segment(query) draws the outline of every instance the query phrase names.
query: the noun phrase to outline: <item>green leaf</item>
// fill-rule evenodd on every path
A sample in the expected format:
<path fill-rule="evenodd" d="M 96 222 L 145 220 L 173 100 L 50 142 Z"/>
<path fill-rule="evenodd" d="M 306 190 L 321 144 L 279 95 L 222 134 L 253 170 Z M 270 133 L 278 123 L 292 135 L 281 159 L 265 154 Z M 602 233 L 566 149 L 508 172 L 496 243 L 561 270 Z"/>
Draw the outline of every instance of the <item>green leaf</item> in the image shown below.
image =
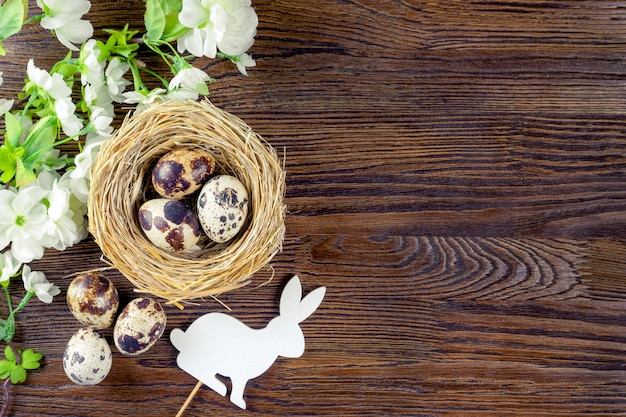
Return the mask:
<path fill-rule="evenodd" d="M 16 357 L 14 352 L 11 346 L 7 345 L 5 348 L 4 353 L 5 356 L 8 361 L 14 362 L 16 361 Z"/>
<path fill-rule="evenodd" d="M 10 374 L 10 378 L 12 383 L 15 384 L 21 383 L 26 381 L 27 373 L 23 366 L 19 365 L 16 365 L 11 369 Z"/>
<path fill-rule="evenodd" d="M 139 49 L 139 45 L 135 43 L 128 44 L 139 31 L 128 31 L 128 23 L 121 31 L 117 30 L 107 29 L 103 30 L 110 35 L 110 36 L 105 45 L 104 49 L 108 51 L 112 54 L 116 54 L 129 59 L 135 50 Z"/>
<path fill-rule="evenodd" d="M 179 12 L 174 12 L 166 15 L 166 23 L 163 34 L 162 39 L 165 42 L 171 42 L 176 40 L 182 36 L 185 33 L 192 30 L 181 24 L 178 18 Z"/>
<path fill-rule="evenodd" d="M 161 4 L 160 0 L 147 0 L 144 16 L 144 22 L 147 32 L 148 37 L 153 40 L 160 40 L 163 35 L 166 23 L 165 14 L 164 10 Z"/>
<path fill-rule="evenodd" d="M 24 368 L 28 370 L 37 369 L 41 366 L 39 361 L 43 358 L 43 355 L 37 352 L 32 349 L 28 349 L 23 351 L 21 355 L 22 362 L 21 363 Z"/>
<path fill-rule="evenodd" d="M 4 360 L 0 361 L 0 379 L 4 379 L 8 377 L 10 375 L 11 371 L 15 365 L 15 363 L 7 360 Z"/>
<path fill-rule="evenodd" d="M 13 177 L 15 173 L 15 159 L 9 149 L 3 146 L 0 149 L 0 170 L 2 173 L 0 176 L 0 182 L 6 183 L 10 181 Z"/>
<path fill-rule="evenodd" d="M 28 166 L 32 167 L 36 160 L 32 160 L 33 155 L 43 156 L 41 152 L 42 150 L 46 150 L 51 148 L 55 142 L 56 138 L 56 131 L 57 117 L 50 115 L 48 115 L 39 120 L 31 129 L 23 145 L 25 153 L 25 159 L 28 159 Z"/>
<path fill-rule="evenodd" d="M 40 363 L 37 361 L 25 361 L 21 363 L 23 367 L 28 370 L 32 370 L 40 368 Z"/>
<path fill-rule="evenodd" d="M 80 73 L 80 67 L 73 63 L 65 61 L 67 62 L 60 62 L 55 68 L 54 72 L 62 75 L 65 80 L 71 80 L 76 74 Z"/>
<path fill-rule="evenodd" d="M 0 340 L 5 340 L 5 339 L 7 336 L 7 332 L 5 327 L 4 324 L 0 326 Z"/>
<path fill-rule="evenodd" d="M 0 182 L 5 183 L 7 183 L 12 180 L 15 175 L 16 167 L 14 166 L 10 166 L 3 170 L 2 169 L 2 173 L 0 176 Z"/>
<path fill-rule="evenodd" d="M 28 184 L 32 182 L 36 179 L 36 175 L 34 170 L 26 167 L 21 159 L 16 160 L 16 170 L 15 174 L 16 184 L 19 187 Z"/>
<path fill-rule="evenodd" d="M 164 11 L 166 15 L 171 13 L 174 12 L 180 12 L 182 9 L 182 0 L 161 0 L 161 4 Z"/>
<path fill-rule="evenodd" d="M 162 6 L 164 11 L 166 22 L 163 35 L 161 39 L 166 42 L 171 42 L 176 40 L 190 29 L 181 24 L 178 17 L 182 9 L 182 0 L 162 0 Z"/>
<path fill-rule="evenodd" d="M 0 40 L 3 40 L 17 33 L 21 30 L 25 16 L 24 11 L 24 5 L 22 0 L 7 0 L 0 8 Z"/>
<path fill-rule="evenodd" d="M 5 121 L 6 129 L 5 138 L 5 142 L 9 143 L 13 147 L 18 147 L 20 138 L 22 133 L 22 127 L 18 119 L 11 113 L 7 112 L 5 115 Z"/>
<path fill-rule="evenodd" d="M 12 180 L 15 174 L 18 160 L 23 157 L 24 153 L 24 149 L 21 147 L 16 148 L 12 148 L 10 144 L 6 143 L 0 146 L 0 170 L 2 173 L 0 176 L 0 182 L 7 183 Z"/>
<path fill-rule="evenodd" d="M 23 21 L 25 21 L 26 20 L 28 16 L 28 12 L 29 2 L 28 0 L 22 0 L 23 12 Z"/>
<path fill-rule="evenodd" d="M 6 54 L 6 52 L 2 45 L 2 40 L 0 40 L 0 56 L 5 56 Z"/>

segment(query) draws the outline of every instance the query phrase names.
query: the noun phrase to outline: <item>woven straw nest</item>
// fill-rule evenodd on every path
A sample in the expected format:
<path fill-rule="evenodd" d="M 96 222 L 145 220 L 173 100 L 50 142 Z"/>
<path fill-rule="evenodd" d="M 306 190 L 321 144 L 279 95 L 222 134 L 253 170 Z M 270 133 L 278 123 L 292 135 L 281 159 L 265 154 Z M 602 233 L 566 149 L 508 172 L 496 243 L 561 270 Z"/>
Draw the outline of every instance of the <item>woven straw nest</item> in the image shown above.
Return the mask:
<path fill-rule="evenodd" d="M 89 229 L 103 253 L 105 261 L 118 270 L 141 292 L 158 296 L 177 306 L 189 300 L 213 296 L 246 285 L 254 273 L 267 266 L 276 253 L 281 250 L 284 236 L 284 209 L 285 178 L 283 169 L 273 148 L 240 119 L 215 107 L 208 101 L 182 103 L 171 101 L 154 105 L 143 112 L 126 118 L 118 131 L 104 143 L 92 167 L 92 175 L 88 206 Z M 247 219 L 240 233 L 229 242 L 217 244 L 208 240 L 201 241 L 201 249 L 190 254 L 159 249 L 147 240 L 138 222 L 137 214 L 140 205 L 149 198 L 154 197 L 150 179 L 151 169 L 158 158 L 169 151 L 186 146 L 202 148 L 211 152 L 216 160 L 216 172 L 236 176 L 249 192 L 249 209 Z"/>

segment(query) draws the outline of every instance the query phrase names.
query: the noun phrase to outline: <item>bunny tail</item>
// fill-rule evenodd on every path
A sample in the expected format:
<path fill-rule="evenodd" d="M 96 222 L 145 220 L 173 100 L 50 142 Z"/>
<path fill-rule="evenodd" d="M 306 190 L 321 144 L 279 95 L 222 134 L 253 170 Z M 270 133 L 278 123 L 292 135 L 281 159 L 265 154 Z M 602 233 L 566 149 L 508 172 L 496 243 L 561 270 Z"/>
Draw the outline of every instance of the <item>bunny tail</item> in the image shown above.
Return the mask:
<path fill-rule="evenodd" d="M 180 351 L 184 343 L 184 340 L 185 332 L 178 328 L 174 328 L 170 333 L 170 340 L 173 345 Z"/>

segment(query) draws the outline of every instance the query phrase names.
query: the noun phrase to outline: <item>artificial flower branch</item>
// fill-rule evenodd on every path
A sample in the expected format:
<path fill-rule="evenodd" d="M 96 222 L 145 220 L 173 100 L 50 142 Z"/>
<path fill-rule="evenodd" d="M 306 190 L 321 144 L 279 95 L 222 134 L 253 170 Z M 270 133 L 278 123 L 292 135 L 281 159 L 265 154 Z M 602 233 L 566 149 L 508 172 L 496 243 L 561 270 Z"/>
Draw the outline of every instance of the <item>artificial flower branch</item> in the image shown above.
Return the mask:
<path fill-rule="evenodd" d="M 6 379 L 3 386 L 4 402 L 0 417 L 7 416 L 10 408 L 10 385 L 25 382 L 28 370 L 39 368 L 42 355 L 31 349 L 21 350 L 15 346 L 16 316 L 34 296 L 48 304 L 61 291 L 40 272 L 32 271 L 28 263 L 44 256 L 47 249 L 63 250 L 79 242 L 87 236 L 87 203 L 90 181 L 90 167 L 102 144 L 112 135 L 117 106 L 135 105 L 135 112 L 141 112 L 154 101 L 177 100 L 194 100 L 209 93 L 207 83 L 215 81 L 206 72 L 192 65 L 192 58 L 203 56 L 230 60 L 244 76 L 255 63 L 247 52 L 253 43 L 258 20 L 249 0 L 145 0 L 144 32 L 129 29 L 128 25 L 120 29 L 106 29 L 104 40 L 93 39 L 93 26 L 84 17 L 92 6 L 88 0 L 34 0 L 43 13 L 29 17 L 29 0 L 1 0 L 0 5 L 0 56 L 5 55 L 4 42 L 19 33 L 25 25 L 38 23 L 53 34 L 69 53 L 47 70 L 38 67 L 32 58 L 27 63 L 25 85 L 16 99 L 0 98 L 0 117 L 4 116 L 4 140 L 0 147 L 0 280 L 6 297 L 7 317 L 0 320 L 0 340 L 7 343 L 0 365 L 0 378 Z M 161 58 L 169 72 L 166 76 L 161 69 L 149 68 L 137 57 L 142 45 Z M 12 306 L 10 280 L 21 275 L 26 292 L 17 306 Z M 60 153 L 72 143 L 76 150 L 69 155 Z M 0 72 L 0 86 L 4 83 Z"/>

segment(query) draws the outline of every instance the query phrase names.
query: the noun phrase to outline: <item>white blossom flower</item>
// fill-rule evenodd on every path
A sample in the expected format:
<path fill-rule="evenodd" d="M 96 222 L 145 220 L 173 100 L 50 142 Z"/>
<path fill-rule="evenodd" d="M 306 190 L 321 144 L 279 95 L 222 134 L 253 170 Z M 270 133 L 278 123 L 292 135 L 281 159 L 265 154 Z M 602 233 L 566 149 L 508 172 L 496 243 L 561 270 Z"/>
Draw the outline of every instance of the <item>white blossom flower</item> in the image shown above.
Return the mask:
<path fill-rule="evenodd" d="M 104 83 L 99 84 L 85 84 L 83 92 L 83 97 L 85 102 L 90 109 L 97 107 L 104 108 L 109 115 L 114 116 L 114 111 L 113 100 L 109 92 L 108 86 Z"/>
<path fill-rule="evenodd" d="M 66 83 L 62 75 L 58 73 L 50 74 L 46 71 L 35 66 L 34 62 L 31 58 L 27 65 L 27 72 L 28 78 L 53 99 L 55 112 L 61 124 L 63 132 L 69 137 L 77 135 L 83 126 L 81 121 L 75 114 L 76 107 L 71 100 L 71 90 Z"/>
<path fill-rule="evenodd" d="M 83 151 L 76 156 L 74 160 L 75 169 L 67 172 L 63 177 L 61 181 L 66 180 L 73 196 L 75 196 L 81 203 L 86 203 L 88 199 L 90 180 L 90 168 L 99 150 L 102 143 L 107 138 L 100 136 L 96 139 L 92 138 L 92 142 L 83 148 Z"/>
<path fill-rule="evenodd" d="M 72 102 L 70 97 L 66 97 L 55 100 L 54 107 L 57 116 L 61 124 L 62 129 L 65 135 L 69 137 L 76 136 L 83 127 L 83 124 L 75 113 L 76 107 L 74 103 Z"/>
<path fill-rule="evenodd" d="M 100 56 L 101 52 L 95 39 L 89 39 L 82 47 L 80 55 L 81 69 L 81 83 L 83 86 L 89 84 L 100 85 L 104 85 L 104 74 L 106 62 L 105 60 L 100 60 Z"/>
<path fill-rule="evenodd" d="M 43 256 L 44 250 L 41 240 L 44 236 L 46 231 L 46 223 L 48 219 L 46 206 L 42 202 L 42 192 L 37 187 L 21 187 L 18 193 L 15 189 L 4 189 L 0 190 L 0 228 L 0 251 L 11 244 L 11 252 L 17 260 L 26 263 Z"/>
<path fill-rule="evenodd" d="M 17 273 L 21 266 L 21 262 L 20 262 L 12 255 L 10 251 L 6 251 L 0 255 L 0 267 L 1 271 L 0 282 L 7 282 L 11 277 Z"/>
<path fill-rule="evenodd" d="M 47 304 L 51 303 L 54 296 L 58 295 L 61 292 L 59 288 L 48 281 L 44 273 L 39 271 L 31 271 L 30 266 L 24 265 L 22 272 L 22 278 L 25 290 L 29 293 L 36 295 L 39 300 Z"/>
<path fill-rule="evenodd" d="M 247 73 L 247 67 L 252 67 L 256 66 L 256 63 L 249 54 L 245 53 L 239 55 L 235 61 L 234 61 L 237 66 L 237 67 L 241 74 L 245 75 L 249 75 Z"/>
<path fill-rule="evenodd" d="M 75 169 L 70 172 L 70 178 L 89 178 L 90 167 L 97 154 L 102 143 L 106 138 L 102 137 L 100 141 L 96 141 L 88 145 L 83 148 L 82 152 L 77 155 L 74 160 Z"/>
<path fill-rule="evenodd" d="M 59 185 L 66 189 L 70 189 L 71 193 L 69 201 L 71 213 L 71 220 L 76 226 L 76 231 L 77 235 L 75 244 L 81 241 L 88 236 L 88 219 L 87 215 L 88 211 L 87 203 L 89 188 L 89 182 L 85 177 L 77 179 L 71 179 L 70 174 L 74 171 L 66 171 L 59 181 Z M 80 183 L 85 185 L 84 190 L 84 195 L 82 199 L 80 197 L 76 192 L 75 187 L 75 183 Z"/>
<path fill-rule="evenodd" d="M 9 100 L 5 99 L 0 99 L 0 116 L 2 116 L 8 111 L 12 108 L 14 101 L 13 99 Z M 0 87 L 3 83 L 2 72 L 0 72 Z"/>
<path fill-rule="evenodd" d="M 0 99 L 0 116 L 2 116 L 9 111 L 10 111 L 14 103 L 13 99 L 8 100 L 6 99 Z"/>
<path fill-rule="evenodd" d="M 128 85 L 133 84 L 128 80 L 123 77 L 129 69 L 129 64 L 121 61 L 119 57 L 114 57 L 109 63 L 106 69 L 105 73 L 108 90 L 112 99 L 117 102 L 121 102 L 125 99 L 122 94 Z"/>
<path fill-rule="evenodd" d="M 168 91 L 162 88 L 158 88 L 146 93 L 138 91 L 131 91 L 123 93 L 123 95 L 125 98 L 124 103 L 131 104 L 137 104 L 136 111 L 134 112 L 139 113 L 156 101 L 162 101 L 167 100 L 166 93 Z"/>
<path fill-rule="evenodd" d="M 51 97 L 56 100 L 68 97 L 71 95 L 71 89 L 68 87 L 61 74 L 57 73 L 51 75 L 46 71 L 35 66 L 33 59 L 29 59 L 27 66 L 27 72 L 28 78 L 47 93 Z"/>
<path fill-rule="evenodd" d="M 41 26 L 53 32 L 60 42 L 70 50 L 76 51 L 79 49 L 73 44 L 81 44 L 93 36 L 93 28 L 90 22 L 80 18 L 89 11 L 91 4 L 88 0 L 37 0 L 37 4 L 44 12 L 45 16 L 41 21 Z"/>
<path fill-rule="evenodd" d="M 208 94 L 208 90 L 206 84 L 210 79 L 209 75 L 204 71 L 194 67 L 189 68 L 185 68 L 179 71 L 169 84 L 169 90 L 171 91 L 177 89 L 186 89 L 202 94 Z"/>
<path fill-rule="evenodd" d="M 109 137 L 114 130 L 111 124 L 114 118 L 112 114 L 110 114 L 109 110 L 103 107 L 95 106 L 91 108 L 90 121 L 91 126 L 95 129 L 95 133 L 100 136 L 105 137 Z"/>
<path fill-rule="evenodd" d="M 222 40 L 217 44 L 220 51 L 227 55 L 234 56 L 240 55 L 248 50 L 252 46 L 258 23 L 258 18 L 254 10 L 251 6 L 250 0 L 241 0 L 237 1 L 225 0 L 221 1 L 228 14 L 228 19 L 227 28 Z"/>
<path fill-rule="evenodd" d="M 176 89 L 171 91 L 170 91 L 164 96 L 164 100 L 172 100 L 180 102 L 184 102 L 189 100 L 196 101 L 199 97 L 199 93 L 191 90 L 185 89 Z"/>
<path fill-rule="evenodd" d="M 237 56 L 247 51 L 253 43 L 258 23 L 258 18 L 249 0 L 183 0 L 179 20 L 182 25 L 191 29 L 177 40 L 179 53 L 187 50 L 192 54 L 199 57 L 204 56 L 215 58 L 218 49 L 226 55 Z"/>
<path fill-rule="evenodd" d="M 72 221 L 73 213 L 70 206 L 71 191 L 65 184 L 60 182 L 61 176 L 55 171 L 44 171 L 40 173 L 35 181 L 23 187 L 20 191 L 26 188 L 35 188 L 38 190 L 37 194 L 41 196 L 41 200 L 47 208 L 47 220 L 45 226 L 45 233 L 41 240 L 42 246 L 50 248 L 54 248 L 58 250 L 62 250 L 80 241 L 77 225 Z"/>

